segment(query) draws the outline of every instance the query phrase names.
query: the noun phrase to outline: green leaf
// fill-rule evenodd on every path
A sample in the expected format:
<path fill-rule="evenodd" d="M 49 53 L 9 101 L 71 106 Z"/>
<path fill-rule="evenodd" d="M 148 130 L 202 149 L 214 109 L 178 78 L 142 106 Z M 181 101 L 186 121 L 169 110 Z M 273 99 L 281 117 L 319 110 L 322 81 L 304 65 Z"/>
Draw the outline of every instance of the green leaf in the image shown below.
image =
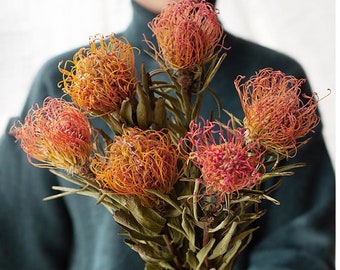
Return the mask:
<path fill-rule="evenodd" d="M 123 235 L 127 235 L 132 239 L 138 241 L 148 241 L 154 243 L 159 246 L 163 246 L 165 245 L 164 238 L 160 235 L 147 229 L 137 222 L 133 215 L 130 212 L 122 210 L 118 210 L 113 213 L 113 216 L 116 222 L 124 229 L 125 229 L 125 232 L 123 232 L 119 233 Z"/>
<path fill-rule="evenodd" d="M 195 242 L 195 233 L 194 228 L 192 223 L 189 219 L 189 217 L 186 212 L 187 212 L 188 208 L 186 206 L 183 210 L 182 217 L 182 221 L 181 225 L 185 233 L 189 243 L 189 248 L 193 251 L 197 250 L 196 249 Z"/>
<path fill-rule="evenodd" d="M 212 253 L 209 257 L 209 261 L 210 260 L 214 259 L 222 255 L 228 250 L 230 242 L 234 233 L 236 229 L 238 224 L 237 222 L 233 222 L 228 231 L 219 243 L 217 244 Z"/>
<path fill-rule="evenodd" d="M 220 56 L 215 55 L 217 56 L 211 61 L 211 64 L 208 70 L 205 78 L 203 82 L 204 82 L 203 86 L 201 87 L 200 92 L 205 90 L 209 85 L 213 79 L 220 67 L 227 54 L 225 53 Z"/>
<path fill-rule="evenodd" d="M 130 239 L 125 239 L 125 243 L 133 250 L 139 253 L 139 254 L 144 261 L 148 263 L 159 263 L 163 262 L 164 266 L 168 262 L 172 261 L 173 257 L 172 255 L 160 249 L 156 249 L 147 244 L 136 242 Z"/>
<path fill-rule="evenodd" d="M 159 267 L 160 265 L 162 270 L 164 269 L 165 270 L 177 270 L 172 266 L 171 265 L 171 264 L 165 261 L 159 261 Z M 159 270 L 159 268 L 157 269 Z"/>
<path fill-rule="evenodd" d="M 189 249 L 186 253 L 186 262 L 189 266 L 190 268 L 188 269 L 197 269 L 197 267 L 199 263 L 197 258 L 196 257 L 194 252 L 190 250 Z"/>
<path fill-rule="evenodd" d="M 216 240 L 215 238 L 211 238 L 207 244 L 198 252 L 196 256 L 198 260 L 199 264 L 197 267 L 199 270 L 200 268 L 206 259 L 208 255 Z"/>
<path fill-rule="evenodd" d="M 138 222 L 138 223 L 149 230 L 158 234 L 162 231 L 165 225 L 166 221 L 166 219 L 159 215 L 157 212 L 150 208 L 142 206 L 137 197 L 129 197 L 127 200 L 127 207 L 134 217 Z"/>
<path fill-rule="evenodd" d="M 270 201 L 276 205 L 280 205 L 280 202 L 274 198 L 265 194 L 263 194 L 263 198 L 269 201 Z"/>
<path fill-rule="evenodd" d="M 148 270 L 159 270 L 159 264 L 157 263 L 146 263 L 145 268 L 143 269 Z"/>
<path fill-rule="evenodd" d="M 161 261 L 162 262 L 154 263 L 146 263 L 145 268 L 145 270 L 160 270 L 160 266 L 162 270 L 164 269 L 165 270 L 174 270 L 176 269 L 169 264 L 170 263 L 165 263 Z"/>
<path fill-rule="evenodd" d="M 168 219 L 167 228 L 168 231 L 170 235 L 171 243 L 175 243 L 175 244 L 177 248 L 181 248 L 183 245 L 184 239 L 186 238 L 186 234 L 185 233 L 182 229 L 180 225 L 180 217 L 173 217 Z"/>
<path fill-rule="evenodd" d="M 123 228 L 136 231 L 141 233 L 145 232 L 145 228 L 142 227 L 131 214 L 126 211 L 122 210 L 118 210 L 114 212 L 113 217 L 117 223 L 123 227 Z"/>
<path fill-rule="evenodd" d="M 219 224 L 219 225 L 213 228 L 211 228 L 207 231 L 209 231 L 209 233 L 214 233 L 220 230 L 225 228 L 230 221 L 230 219 L 226 218 Z"/>
<path fill-rule="evenodd" d="M 252 235 L 253 232 L 259 229 L 259 226 L 252 228 L 245 231 L 241 233 L 239 233 L 235 236 L 235 240 L 238 241 L 238 240 L 242 241 L 242 240 L 250 235 Z"/>
<path fill-rule="evenodd" d="M 182 210 L 180 206 L 168 196 L 159 192 L 155 190 L 151 190 L 147 189 L 146 191 L 154 195 L 155 195 L 163 200 L 173 207 L 175 209 L 178 211 L 178 215 L 182 213 Z"/>
<path fill-rule="evenodd" d="M 223 262 L 219 268 L 217 269 L 220 270 L 224 270 L 228 269 L 233 270 L 232 265 L 229 264 L 235 259 L 235 255 L 238 251 L 243 241 L 239 240 L 237 241 L 236 241 L 234 245 L 223 257 Z"/>
<path fill-rule="evenodd" d="M 177 221 L 179 220 L 172 218 L 174 219 L 170 219 L 167 224 L 168 227 L 178 232 L 184 236 L 185 237 L 187 237 L 187 235 L 185 231 L 183 229 L 176 221 Z"/>
<path fill-rule="evenodd" d="M 147 233 L 143 233 L 133 230 L 125 230 L 127 231 L 119 234 L 127 234 L 130 238 L 135 240 L 138 241 L 147 241 L 151 243 L 152 242 L 158 245 L 163 246 L 165 245 L 164 239 L 162 236 L 158 235 L 152 235 Z"/>

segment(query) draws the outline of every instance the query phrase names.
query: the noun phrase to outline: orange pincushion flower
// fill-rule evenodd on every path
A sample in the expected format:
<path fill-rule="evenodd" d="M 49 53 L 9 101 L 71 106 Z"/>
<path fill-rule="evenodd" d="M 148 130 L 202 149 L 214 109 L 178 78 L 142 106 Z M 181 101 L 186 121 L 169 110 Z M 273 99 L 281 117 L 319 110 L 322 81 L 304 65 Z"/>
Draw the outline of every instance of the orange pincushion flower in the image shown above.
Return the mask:
<path fill-rule="evenodd" d="M 133 48 L 126 40 L 111 36 L 106 41 L 102 35 L 90 38 L 89 49 L 81 48 L 74 56 L 73 61 L 66 62 L 64 68 L 60 68 L 61 62 L 59 65 L 59 69 L 63 75 L 63 91 L 71 96 L 74 103 L 88 113 L 105 114 L 119 110 L 123 100 L 133 96 L 135 90 L 137 79 L 135 70 L 134 53 Z M 71 71 L 66 68 L 69 63 L 73 65 Z"/>
<path fill-rule="evenodd" d="M 247 135 L 249 140 L 259 140 L 262 145 L 268 150 L 275 153 L 289 157 L 289 151 L 296 149 L 297 143 L 297 139 L 301 138 L 308 134 L 319 122 L 319 118 L 316 111 L 318 102 L 315 98 L 315 95 L 310 96 L 302 95 L 304 102 L 301 98 L 301 91 L 300 86 L 306 81 L 303 79 L 297 79 L 292 76 L 286 76 L 283 72 L 274 70 L 267 68 L 259 71 L 256 75 L 251 77 L 248 81 L 241 83 L 244 77 L 240 76 L 234 81 L 240 98 L 245 115 L 244 125 L 248 131 Z"/>
<path fill-rule="evenodd" d="M 14 135 L 16 139 L 21 141 L 21 147 L 27 153 L 28 159 L 33 165 L 39 167 L 56 168 L 63 169 L 70 173 L 77 173 L 81 171 L 83 165 L 85 165 L 92 150 L 91 131 L 89 122 L 83 113 L 71 103 L 61 99 L 53 99 L 49 97 L 44 100 L 43 107 L 40 108 L 35 104 L 28 113 L 23 124 L 18 121 L 12 126 L 10 133 Z M 32 158 L 41 162 L 43 163 L 32 162 Z"/>
<path fill-rule="evenodd" d="M 181 69 L 189 69 L 206 63 L 210 61 L 216 53 L 215 50 L 218 46 L 223 34 L 223 29 L 217 18 L 217 14 L 213 5 L 204 1 L 180 0 L 177 2 L 172 2 L 156 17 L 148 24 L 156 37 L 159 48 L 159 52 L 149 41 L 149 46 L 154 49 L 157 55 L 164 60 L 167 65 L 176 70 Z"/>
<path fill-rule="evenodd" d="M 153 200 L 151 195 L 145 190 L 148 189 L 156 190 L 164 194 L 169 194 L 178 178 L 179 174 L 177 167 L 178 155 L 177 149 L 174 147 L 170 138 L 164 131 L 146 130 L 144 131 L 138 128 L 125 128 L 121 136 L 115 136 L 113 143 L 109 147 L 106 157 L 100 156 L 93 160 L 91 166 L 91 170 L 95 173 L 97 181 L 104 191 L 113 192 L 117 194 L 134 195 L 140 198 L 143 204 L 147 206 L 151 206 Z"/>
<path fill-rule="evenodd" d="M 212 194 L 216 194 L 222 197 L 226 194 L 230 194 L 247 187 L 251 187 L 260 182 L 262 174 L 258 170 L 263 167 L 262 158 L 262 154 L 258 149 L 255 144 L 246 144 L 243 129 L 235 129 L 232 134 L 227 127 L 215 122 L 211 122 L 207 120 L 202 125 L 193 121 L 190 125 L 189 130 L 185 137 L 180 142 L 181 147 L 195 166 L 199 168 L 201 172 L 202 183 L 206 186 L 206 192 Z"/>

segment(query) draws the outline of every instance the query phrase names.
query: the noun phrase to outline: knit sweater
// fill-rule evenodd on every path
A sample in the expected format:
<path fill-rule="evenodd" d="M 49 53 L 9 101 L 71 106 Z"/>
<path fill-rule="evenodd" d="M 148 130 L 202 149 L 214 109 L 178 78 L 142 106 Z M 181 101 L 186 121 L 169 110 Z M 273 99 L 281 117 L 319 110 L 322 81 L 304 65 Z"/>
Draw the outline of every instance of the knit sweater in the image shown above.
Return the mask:
<path fill-rule="evenodd" d="M 41 269 L 56 270 L 106 270 L 143 269 L 143 262 L 137 254 L 124 244 L 123 236 L 119 235 L 120 229 L 106 209 L 91 198 L 79 195 L 74 195 L 50 201 L 42 201 L 42 199 L 55 193 L 50 187 L 56 185 L 71 186 L 68 182 L 53 175 L 47 169 L 39 169 L 30 165 L 24 152 L 11 136 L 3 134 L 0 143 L 0 270 L 37 270 Z M 322 128 L 321 123 L 312 135 L 311 141 L 291 162 L 307 162 L 307 167 L 296 169 L 294 175 L 287 178 L 273 196 L 281 202 L 280 206 L 264 202 L 262 206 L 267 209 L 267 213 L 259 222 L 260 229 L 256 231 L 251 244 L 237 261 L 236 270 L 323 270 L 334 269 L 335 222 L 334 218 L 335 184 L 335 176 L 321 132 Z M 243 118 L 241 105 L 233 83 L 237 75 L 251 76 L 260 69 L 269 67 L 299 78 L 306 78 L 305 73 L 299 64 L 288 56 L 226 33 L 224 46 L 228 49 L 228 55 L 210 86 L 221 98 L 222 107 L 232 112 L 238 117 Z M 21 115 L 14 118 L 22 121 L 31 105 L 35 103 L 41 104 L 47 96 L 59 97 L 64 93 L 56 85 L 62 79 L 57 63 L 71 59 L 78 48 L 50 59 L 42 66 L 33 83 Z M 141 54 L 136 56 L 136 68 L 143 62 L 148 70 L 156 68 L 154 61 L 142 51 L 148 49 L 143 41 L 143 34 L 153 41 L 152 34 L 146 24 L 155 16 L 133 2 L 133 19 L 127 29 L 121 35 L 125 36 L 132 45 L 141 49 Z M 202 115 L 207 117 L 212 109 L 217 110 L 214 99 L 207 94 L 202 107 Z M 307 82 L 303 87 L 303 92 L 310 95 L 310 88 Z M 226 121 L 228 116 L 222 115 L 220 121 Z M 8 129 L 13 122 L 13 119 L 8 123 Z"/>

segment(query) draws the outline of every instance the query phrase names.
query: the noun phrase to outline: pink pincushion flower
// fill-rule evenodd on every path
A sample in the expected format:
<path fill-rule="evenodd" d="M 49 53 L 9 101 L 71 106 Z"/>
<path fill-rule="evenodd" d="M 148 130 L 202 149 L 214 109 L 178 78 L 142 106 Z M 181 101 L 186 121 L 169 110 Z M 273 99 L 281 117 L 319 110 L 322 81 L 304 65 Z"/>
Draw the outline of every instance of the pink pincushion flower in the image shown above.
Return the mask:
<path fill-rule="evenodd" d="M 245 115 L 244 125 L 247 130 L 247 139 L 253 141 L 259 141 L 267 150 L 281 155 L 290 156 L 289 151 L 297 148 L 297 140 L 307 135 L 319 122 L 319 118 L 316 111 L 318 102 L 315 98 L 315 95 L 310 96 L 302 95 L 300 87 L 306 81 L 303 79 L 297 79 L 292 76 L 287 76 L 282 72 L 273 70 L 269 68 L 261 70 L 244 83 L 240 83 L 245 77 L 239 76 L 235 81 L 235 85 L 238 92 Z"/>
<path fill-rule="evenodd" d="M 67 61 L 63 69 L 59 63 L 59 69 L 63 75 L 63 91 L 72 97 L 73 102 L 87 113 L 102 114 L 107 114 L 119 110 L 123 100 L 127 98 L 131 98 L 135 92 L 137 78 L 135 68 L 134 51 L 132 46 L 123 38 L 120 39 L 114 36 L 110 36 L 107 40 L 102 36 L 97 36 L 90 38 L 89 49 L 81 48 L 74 56 L 73 61 Z M 70 64 L 73 66 L 70 72 L 67 67 Z"/>
<path fill-rule="evenodd" d="M 216 53 L 215 49 L 220 45 L 219 43 L 223 36 L 223 29 L 217 18 L 217 14 L 213 5 L 205 1 L 180 0 L 172 2 L 156 17 L 148 25 L 156 37 L 159 48 L 158 51 L 151 42 L 148 42 L 149 46 L 154 49 L 157 56 L 164 60 L 165 64 L 176 70 L 181 69 L 190 69 L 206 63 L 210 61 Z"/>
<path fill-rule="evenodd" d="M 242 129 L 235 129 L 232 133 L 229 127 L 215 122 L 211 122 L 207 120 L 204 124 L 200 123 L 191 122 L 187 135 L 182 139 L 180 144 L 182 149 L 187 155 L 188 159 L 192 161 L 200 170 L 202 175 L 201 180 L 206 187 L 208 193 L 221 195 L 230 194 L 247 187 L 251 187 L 260 182 L 262 174 L 258 169 L 263 167 L 262 161 L 262 156 L 255 144 L 246 144 Z"/>
<path fill-rule="evenodd" d="M 70 173 L 78 173 L 86 163 L 92 150 L 91 129 L 89 122 L 83 113 L 71 103 L 61 99 L 54 99 L 49 97 L 44 100 L 43 107 L 40 108 L 36 105 L 32 107 L 25 118 L 24 125 L 19 120 L 11 127 L 10 134 L 15 136 L 17 140 L 20 140 L 22 149 L 27 153 L 28 159 L 33 165 L 39 167 L 56 168 L 63 169 Z M 35 163 L 32 159 L 38 160 L 43 163 Z"/>
<path fill-rule="evenodd" d="M 133 195 L 138 197 L 144 205 L 151 206 L 155 198 L 145 190 L 152 189 L 167 195 L 172 191 L 173 186 L 179 177 L 177 165 L 179 155 L 176 148 L 173 145 L 171 139 L 164 130 L 159 131 L 151 130 L 142 130 L 138 128 L 124 128 L 121 136 L 115 136 L 113 143 L 108 148 L 106 157 L 98 155 L 92 162 L 91 169 L 96 176 L 96 180 L 104 191 L 123 195 Z"/>

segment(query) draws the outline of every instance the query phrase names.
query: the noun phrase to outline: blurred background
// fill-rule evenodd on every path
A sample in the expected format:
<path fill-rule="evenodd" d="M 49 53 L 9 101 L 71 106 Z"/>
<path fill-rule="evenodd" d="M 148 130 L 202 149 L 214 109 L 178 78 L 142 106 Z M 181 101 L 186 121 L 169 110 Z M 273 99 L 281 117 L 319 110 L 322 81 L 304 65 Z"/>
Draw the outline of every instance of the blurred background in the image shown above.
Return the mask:
<path fill-rule="evenodd" d="M 10 117 L 18 115 L 25 100 L 31 83 L 36 73 L 43 63 L 49 58 L 74 47 L 87 44 L 89 36 L 98 33 L 109 34 L 113 32 L 119 32 L 125 28 L 131 19 L 131 0 L 60 0 L 56 1 L 46 0 L 12 0 L 1 4 L 0 17 L 0 109 L 0 133 L 7 132 L 7 123 Z M 318 93 L 321 98 L 329 94 L 327 89 L 331 89 L 331 94 L 320 102 L 320 109 L 324 125 L 324 135 L 334 164 L 335 162 L 335 104 L 336 100 L 335 77 L 335 0 L 287 0 L 283 1 L 263 0 L 217 0 L 217 7 L 220 11 L 220 18 L 226 29 L 232 33 L 285 53 L 298 60 L 304 68 L 314 91 Z"/>

